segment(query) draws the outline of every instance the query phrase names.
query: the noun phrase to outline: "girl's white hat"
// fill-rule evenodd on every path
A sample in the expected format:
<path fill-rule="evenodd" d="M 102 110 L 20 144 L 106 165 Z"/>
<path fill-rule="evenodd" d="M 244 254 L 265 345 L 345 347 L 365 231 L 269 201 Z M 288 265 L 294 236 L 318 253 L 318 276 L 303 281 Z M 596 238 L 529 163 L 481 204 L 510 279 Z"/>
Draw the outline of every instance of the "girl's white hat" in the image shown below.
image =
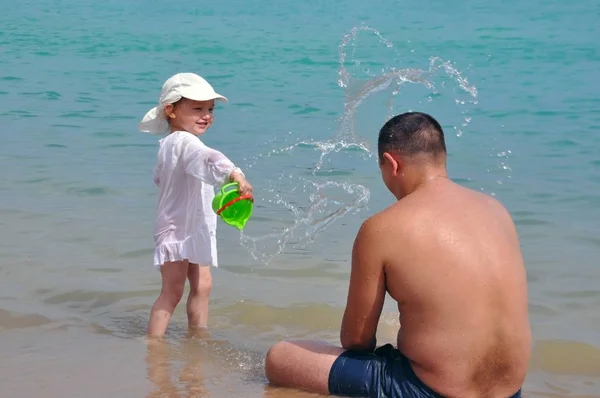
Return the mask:
<path fill-rule="evenodd" d="M 197 74 L 191 73 L 178 73 L 167 80 L 163 85 L 158 105 L 147 112 L 139 126 L 140 131 L 153 134 L 163 134 L 168 132 L 169 126 L 164 110 L 165 106 L 176 102 L 183 98 L 199 101 L 206 101 L 216 99 L 227 103 L 227 98 L 215 92 L 213 88 L 207 81 Z"/>

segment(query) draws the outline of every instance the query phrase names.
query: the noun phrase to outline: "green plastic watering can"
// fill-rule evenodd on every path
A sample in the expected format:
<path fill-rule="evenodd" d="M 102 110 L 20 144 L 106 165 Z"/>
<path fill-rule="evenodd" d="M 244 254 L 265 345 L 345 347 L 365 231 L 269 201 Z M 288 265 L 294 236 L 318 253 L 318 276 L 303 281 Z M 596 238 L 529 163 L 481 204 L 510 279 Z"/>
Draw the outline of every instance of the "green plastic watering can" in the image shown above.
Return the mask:
<path fill-rule="evenodd" d="M 212 209 L 224 222 L 241 230 L 245 227 L 247 221 L 251 218 L 253 210 L 253 198 L 251 194 L 240 195 L 238 182 L 229 183 L 222 186 L 220 192 L 216 194 L 212 202 Z"/>

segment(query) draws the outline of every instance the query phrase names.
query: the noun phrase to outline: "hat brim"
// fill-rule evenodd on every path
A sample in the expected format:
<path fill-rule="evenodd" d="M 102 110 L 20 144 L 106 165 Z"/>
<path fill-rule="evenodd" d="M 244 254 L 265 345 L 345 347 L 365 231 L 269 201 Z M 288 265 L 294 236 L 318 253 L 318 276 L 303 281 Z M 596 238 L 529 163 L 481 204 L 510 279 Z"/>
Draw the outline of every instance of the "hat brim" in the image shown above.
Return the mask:
<path fill-rule="evenodd" d="M 169 125 L 166 119 L 163 111 L 157 107 L 155 107 L 148 111 L 140 123 L 139 128 L 141 132 L 153 134 L 157 135 L 162 134 L 166 134 L 169 129 Z"/>
<path fill-rule="evenodd" d="M 208 90 L 198 90 L 194 87 L 186 87 L 181 90 L 180 95 L 185 98 L 196 101 L 201 101 L 218 100 L 224 102 L 228 102 L 228 99 L 224 96 L 214 91 L 210 92 L 205 92 Z"/>

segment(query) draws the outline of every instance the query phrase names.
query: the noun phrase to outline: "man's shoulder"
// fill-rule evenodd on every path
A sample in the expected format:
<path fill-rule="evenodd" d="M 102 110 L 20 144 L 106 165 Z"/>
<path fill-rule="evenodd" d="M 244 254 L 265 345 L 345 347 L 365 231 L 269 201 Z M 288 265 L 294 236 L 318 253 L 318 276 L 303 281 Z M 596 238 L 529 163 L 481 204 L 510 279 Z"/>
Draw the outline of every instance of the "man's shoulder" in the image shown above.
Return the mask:
<path fill-rule="evenodd" d="M 401 220 L 403 224 L 415 218 L 419 218 L 418 214 L 421 212 L 427 212 L 428 205 L 418 198 L 418 197 L 410 195 L 389 205 L 372 216 L 372 223 L 379 224 L 391 224 L 398 225 Z"/>
<path fill-rule="evenodd" d="M 498 217 L 512 220 L 512 218 L 509 209 L 495 196 L 479 191 L 470 188 L 462 187 L 471 197 L 473 203 L 480 203 L 488 214 L 493 217 Z"/>
<path fill-rule="evenodd" d="M 383 244 L 388 238 L 392 238 L 397 235 L 403 233 L 406 229 L 410 229 L 410 225 L 413 224 L 413 216 L 405 204 L 398 201 L 370 216 L 364 220 L 358 233 L 365 238 L 375 239 L 379 244 Z"/>
<path fill-rule="evenodd" d="M 395 217 L 394 214 L 402 210 L 399 207 L 399 202 L 395 202 L 395 203 L 371 215 L 363 221 L 361 228 L 370 229 L 375 229 L 382 226 L 387 224 L 390 220 L 390 217 Z"/>

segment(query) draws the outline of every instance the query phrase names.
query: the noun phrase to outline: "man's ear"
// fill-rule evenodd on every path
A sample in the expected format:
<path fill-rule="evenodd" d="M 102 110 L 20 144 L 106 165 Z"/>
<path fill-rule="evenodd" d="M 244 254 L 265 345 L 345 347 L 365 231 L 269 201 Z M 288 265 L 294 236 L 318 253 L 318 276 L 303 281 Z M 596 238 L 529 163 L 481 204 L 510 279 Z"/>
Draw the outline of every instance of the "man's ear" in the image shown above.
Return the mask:
<path fill-rule="evenodd" d="M 400 173 L 401 165 L 402 167 L 401 160 L 397 156 L 393 156 L 393 155 L 387 152 L 383 153 L 384 164 L 387 162 L 394 177 Z"/>

